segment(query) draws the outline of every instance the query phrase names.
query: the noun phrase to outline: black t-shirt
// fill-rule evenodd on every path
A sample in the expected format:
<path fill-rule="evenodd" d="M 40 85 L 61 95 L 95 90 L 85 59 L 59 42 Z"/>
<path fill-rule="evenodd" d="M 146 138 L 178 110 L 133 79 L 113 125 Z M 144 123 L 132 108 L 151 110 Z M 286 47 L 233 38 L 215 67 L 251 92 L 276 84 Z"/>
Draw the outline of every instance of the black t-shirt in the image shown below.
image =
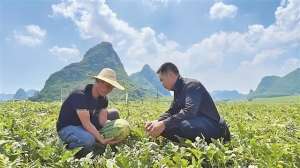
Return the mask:
<path fill-rule="evenodd" d="M 76 110 L 79 109 L 86 109 L 89 111 L 90 115 L 90 119 L 94 126 L 99 130 L 101 127 L 98 121 L 98 116 L 101 109 L 106 108 L 107 108 L 108 104 L 108 101 L 106 97 L 99 96 L 97 99 L 92 96 L 92 84 L 88 84 L 84 89 L 81 89 L 73 91 L 63 103 L 60 112 L 57 123 L 57 131 L 59 131 L 64 127 L 71 125 L 78 126 L 82 125 L 82 124 L 77 114 Z"/>

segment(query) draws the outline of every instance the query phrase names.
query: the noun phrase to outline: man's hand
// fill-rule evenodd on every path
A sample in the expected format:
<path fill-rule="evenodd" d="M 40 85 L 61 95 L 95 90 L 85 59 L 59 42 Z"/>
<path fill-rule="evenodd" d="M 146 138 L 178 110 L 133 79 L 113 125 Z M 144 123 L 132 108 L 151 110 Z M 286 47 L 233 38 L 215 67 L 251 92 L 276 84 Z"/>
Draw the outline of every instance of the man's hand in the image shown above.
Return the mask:
<path fill-rule="evenodd" d="M 100 136 L 103 138 L 99 139 L 100 143 L 106 145 L 107 143 L 108 145 L 110 141 L 113 141 L 113 138 L 106 139 L 105 140 L 103 136 Z"/>
<path fill-rule="evenodd" d="M 101 144 L 107 145 L 108 144 L 116 144 L 121 142 L 123 140 L 114 140 L 114 138 L 104 139 L 103 135 L 102 138 L 99 140 Z"/>
<path fill-rule="evenodd" d="M 117 144 L 121 142 L 123 140 L 113 140 L 115 139 L 111 140 L 106 144 Z"/>
<path fill-rule="evenodd" d="M 153 127 L 152 123 L 157 122 L 159 121 L 157 120 L 153 120 L 155 121 L 150 121 L 146 122 L 144 127 L 146 132 L 149 132 L 152 128 Z"/>
<path fill-rule="evenodd" d="M 155 121 L 146 123 L 145 126 L 145 128 L 147 132 L 151 137 L 155 138 L 161 134 L 164 130 L 165 129 L 165 125 L 163 121 L 156 121 L 158 120 Z"/>
<path fill-rule="evenodd" d="M 150 131 L 151 130 L 150 127 L 153 122 L 156 122 L 154 121 L 150 121 L 152 122 L 147 121 L 149 122 L 146 122 L 144 127 L 146 132 Z"/>

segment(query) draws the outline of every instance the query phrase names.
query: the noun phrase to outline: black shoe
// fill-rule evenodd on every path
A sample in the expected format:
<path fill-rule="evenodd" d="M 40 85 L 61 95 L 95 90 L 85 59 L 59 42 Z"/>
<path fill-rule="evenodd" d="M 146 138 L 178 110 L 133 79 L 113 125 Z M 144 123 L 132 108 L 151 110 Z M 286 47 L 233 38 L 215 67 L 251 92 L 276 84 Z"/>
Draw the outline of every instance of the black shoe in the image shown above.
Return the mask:
<path fill-rule="evenodd" d="M 76 159 L 80 159 L 84 157 L 91 152 L 92 152 L 92 151 L 85 148 L 82 149 L 75 154 L 74 157 Z"/>
<path fill-rule="evenodd" d="M 224 139 L 224 143 L 226 143 L 230 141 L 231 139 L 231 135 L 229 129 L 229 127 L 225 120 L 222 118 L 220 118 L 219 126 L 220 126 L 222 136 Z"/>

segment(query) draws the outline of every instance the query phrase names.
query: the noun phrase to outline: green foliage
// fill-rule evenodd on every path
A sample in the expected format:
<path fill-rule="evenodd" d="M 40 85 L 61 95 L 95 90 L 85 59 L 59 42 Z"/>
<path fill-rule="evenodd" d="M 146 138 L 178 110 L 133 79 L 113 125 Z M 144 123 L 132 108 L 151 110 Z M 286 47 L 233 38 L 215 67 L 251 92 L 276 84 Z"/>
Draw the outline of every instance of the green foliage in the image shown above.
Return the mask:
<path fill-rule="evenodd" d="M 222 144 L 219 140 L 207 145 L 201 138 L 197 138 L 196 142 L 185 141 L 179 144 L 171 142 L 163 138 L 153 139 L 149 138 L 145 133 L 143 129 L 145 121 L 155 119 L 164 111 L 168 108 L 170 102 L 148 101 L 140 102 L 130 102 L 127 104 L 120 102 L 111 103 L 110 106 L 116 107 L 121 113 L 121 117 L 129 121 L 132 130 L 128 139 L 124 142 L 116 146 L 117 150 L 108 146 L 103 154 L 93 158 L 90 154 L 84 158 L 79 160 L 72 157 L 78 150 L 71 151 L 65 150 L 64 146 L 58 139 L 55 126 L 60 107 L 60 103 L 40 103 L 25 101 L 0 103 L 0 167 L 94 167 L 98 168 L 111 167 L 123 167 L 127 168 L 136 167 L 185 167 L 300 167 L 300 146 L 299 142 L 300 136 L 299 128 L 300 124 L 300 106 L 299 102 L 282 104 L 270 103 L 265 104 L 256 102 L 230 103 L 224 103 L 218 104 L 218 108 L 221 113 L 230 124 L 230 128 L 233 135 L 232 141 L 226 144 Z"/>

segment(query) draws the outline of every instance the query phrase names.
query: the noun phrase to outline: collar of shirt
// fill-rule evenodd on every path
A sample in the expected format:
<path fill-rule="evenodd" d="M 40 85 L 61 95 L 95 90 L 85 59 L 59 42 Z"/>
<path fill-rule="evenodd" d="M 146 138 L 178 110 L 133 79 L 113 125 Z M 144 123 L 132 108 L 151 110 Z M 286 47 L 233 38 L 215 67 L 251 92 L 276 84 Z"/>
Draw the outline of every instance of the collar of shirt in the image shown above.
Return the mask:
<path fill-rule="evenodd" d="M 184 82 L 182 77 L 179 75 L 176 81 L 172 90 L 172 91 L 176 92 L 180 91 L 183 87 Z"/>
<path fill-rule="evenodd" d="M 87 84 L 84 90 L 85 95 L 87 95 L 90 99 L 92 96 L 92 89 L 93 85 L 92 84 L 88 84 L 88 86 Z"/>

